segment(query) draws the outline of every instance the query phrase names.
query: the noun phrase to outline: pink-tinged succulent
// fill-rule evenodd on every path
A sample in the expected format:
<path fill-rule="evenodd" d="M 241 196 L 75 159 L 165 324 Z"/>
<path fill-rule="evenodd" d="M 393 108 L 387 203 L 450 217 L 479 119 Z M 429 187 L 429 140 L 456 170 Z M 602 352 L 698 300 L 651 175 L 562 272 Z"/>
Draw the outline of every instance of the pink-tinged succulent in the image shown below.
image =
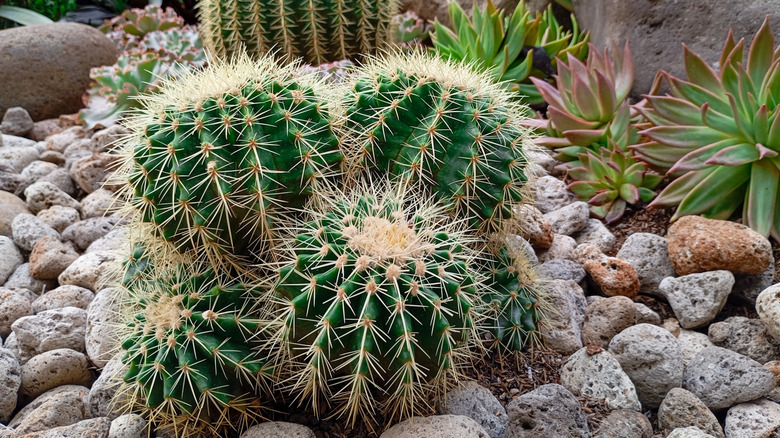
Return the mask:
<path fill-rule="evenodd" d="M 684 46 L 687 81 L 675 77 L 665 72 L 658 73 L 668 84 L 670 93 L 664 96 L 650 95 L 639 109 L 648 121 L 650 127 L 639 132 L 653 141 L 648 143 L 632 146 L 638 157 L 655 168 L 666 171 L 671 175 L 681 175 L 661 192 L 650 207 L 678 207 L 672 220 L 684 215 L 699 214 L 712 218 L 728 219 L 741 204 L 743 222 L 766 237 L 769 233 L 780 239 L 780 215 L 774 214 L 780 205 L 777 200 L 780 193 L 780 92 L 780 48 L 775 48 L 775 40 L 767 18 L 753 40 L 747 56 L 747 62 L 743 64 L 744 39 L 736 43 L 730 31 L 721 56 L 717 73 L 698 56 Z"/>
<path fill-rule="evenodd" d="M 141 37 L 150 32 L 167 30 L 173 28 L 184 26 L 184 20 L 176 14 L 174 10 L 170 8 L 163 10 L 160 6 L 149 5 L 142 9 L 131 9 L 125 10 L 122 14 L 104 22 L 98 29 L 105 33 L 113 31 L 122 31 L 130 35 Z"/>
<path fill-rule="evenodd" d="M 608 146 L 608 132 L 633 84 L 633 65 L 628 41 L 623 51 L 616 50 L 610 55 L 608 48 L 602 54 L 591 45 L 585 64 L 571 55 L 566 63 L 558 59 L 558 72 L 555 86 L 545 81 L 532 77 L 531 79 L 548 105 L 548 121 L 536 121 L 536 126 L 547 130 L 547 135 L 537 140 L 538 144 L 549 147 L 557 153 L 555 159 L 566 162 L 571 162 L 568 167 L 578 167 L 578 156 L 589 150 L 596 151 L 602 147 Z"/>
<path fill-rule="evenodd" d="M 579 166 L 569 169 L 569 175 L 574 181 L 567 187 L 578 199 L 589 203 L 591 212 L 594 216 L 605 219 L 609 224 L 621 219 L 627 205 L 651 201 L 655 194 L 653 190 L 660 183 L 662 176 L 646 168 L 645 164 L 636 160 L 628 147 L 639 140 L 638 130 L 631 125 L 629 105 L 625 101 L 618 110 L 614 120 L 605 134 L 608 144 L 593 151 L 588 149 L 578 155 Z"/>
<path fill-rule="evenodd" d="M 392 18 L 391 23 L 391 28 L 394 36 L 393 41 L 398 45 L 405 47 L 412 47 L 421 45 L 424 40 L 428 38 L 433 26 L 425 20 L 421 18 L 413 11 L 407 11 Z"/>

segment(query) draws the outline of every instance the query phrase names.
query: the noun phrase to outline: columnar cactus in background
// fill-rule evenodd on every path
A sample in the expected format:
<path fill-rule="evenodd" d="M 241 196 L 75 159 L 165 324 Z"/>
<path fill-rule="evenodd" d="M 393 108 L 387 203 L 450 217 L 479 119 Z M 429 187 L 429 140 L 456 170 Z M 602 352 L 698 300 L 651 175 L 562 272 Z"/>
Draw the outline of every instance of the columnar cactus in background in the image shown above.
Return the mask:
<path fill-rule="evenodd" d="M 484 304 L 482 312 L 483 316 L 480 327 L 487 332 L 487 343 L 490 348 L 500 353 L 507 351 L 514 353 L 521 352 L 526 345 L 539 343 L 540 339 L 536 326 L 542 315 L 542 301 L 539 300 L 540 284 L 533 267 L 515 240 L 521 238 L 512 234 L 494 238 L 482 255 L 483 272 L 487 277 L 484 288 L 480 296 Z"/>
<path fill-rule="evenodd" d="M 127 321 L 121 346 L 125 351 L 122 361 L 127 368 L 116 400 L 127 404 L 125 409 L 146 414 L 150 421 L 161 427 L 175 429 L 177 436 L 189 436 L 187 431 L 208 429 L 215 433 L 225 428 L 240 430 L 259 416 L 261 391 L 267 387 L 271 372 L 264 359 L 259 335 L 264 328 L 259 297 L 262 291 L 235 278 L 229 280 L 216 275 L 210 267 L 179 257 L 176 262 L 153 255 L 138 253 L 139 258 L 126 265 L 126 279 L 131 279 L 127 291 L 127 305 L 121 312 Z M 137 270 L 140 259 L 152 269 Z"/>
<path fill-rule="evenodd" d="M 524 199 L 524 187 L 532 173 L 524 149 L 529 138 L 527 130 L 520 125 L 528 113 L 527 107 L 513 99 L 510 93 L 495 83 L 488 74 L 477 72 L 467 64 L 444 60 L 431 55 L 415 52 L 407 54 L 396 52 L 385 57 L 372 60 L 356 71 L 348 81 L 349 90 L 346 128 L 351 134 L 351 168 L 379 175 L 390 174 L 429 187 L 434 196 L 443 201 L 448 209 L 469 220 L 473 228 L 485 231 L 497 230 L 501 220 L 511 217 L 512 205 Z"/>
<path fill-rule="evenodd" d="M 358 188 L 349 193 L 336 193 L 324 197 L 326 204 L 315 209 L 289 244 L 290 263 L 282 268 L 275 292 L 281 303 L 281 318 L 285 326 L 280 335 L 297 366 L 293 371 L 293 395 L 311 400 L 317 412 L 321 412 L 323 401 L 336 403 L 340 414 L 345 414 L 350 422 L 362 421 L 371 422 L 378 410 L 388 419 L 413 416 L 431 398 L 458 378 L 459 365 L 473 339 L 475 294 L 481 286 L 472 269 L 473 256 L 466 246 L 471 243 L 465 236 L 463 222 L 453 222 L 442 209 L 423 196 L 406 191 L 403 185 L 376 185 Z"/>
<path fill-rule="evenodd" d="M 267 244 L 274 234 L 275 218 L 303 205 L 321 180 L 337 175 L 343 158 L 339 138 L 333 133 L 338 105 L 319 78 L 312 74 L 303 74 L 297 65 L 279 64 L 268 55 L 254 62 L 244 55 L 227 62 L 213 62 L 205 69 L 175 80 L 164 81 L 157 94 L 145 96 L 143 111 L 129 123 L 132 133 L 119 145 L 125 160 L 119 175 L 127 179 L 126 193 L 130 206 L 138 212 L 142 221 L 153 224 L 154 233 L 170 242 L 179 250 L 203 253 L 216 265 L 231 264 L 249 253 L 251 243 Z"/>
<path fill-rule="evenodd" d="M 391 41 L 390 20 L 398 11 L 398 0 L 339 0 L 332 2 L 313 1 L 301 2 L 286 0 L 260 0 L 249 2 L 234 0 L 200 0 L 199 5 L 200 30 L 207 47 L 220 57 L 230 57 L 239 53 L 244 49 L 253 56 L 259 56 L 273 50 L 292 58 L 303 57 L 304 61 L 316 65 L 375 52 L 387 46 Z"/>

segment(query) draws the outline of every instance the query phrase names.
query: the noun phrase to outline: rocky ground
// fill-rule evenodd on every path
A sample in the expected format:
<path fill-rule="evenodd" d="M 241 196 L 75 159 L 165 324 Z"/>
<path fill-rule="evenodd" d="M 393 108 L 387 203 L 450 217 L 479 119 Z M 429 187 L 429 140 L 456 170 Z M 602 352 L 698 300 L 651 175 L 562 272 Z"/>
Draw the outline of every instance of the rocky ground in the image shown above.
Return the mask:
<path fill-rule="evenodd" d="M 587 204 L 573 201 L 558 176 L 548 175 L 538 180 L 536 205 L 523 207 L 528 256 L 537 261 L 550 308 L 542 331 L 546 345 L 523 356 L 473 364 L 472 380 L 450 394 L 437 415 L 399 424 L 381 434 L 381 438 L 402 437 L 698 437 L 757 438 L 780 436 L 780 301 L 780 286 L 774 285 L 774 257 L 769 241 L 737 223 L 688 217 L 667 228 L 668 213 L 630 212 L 623 222 L 609 228 L 589 215 Z M 112 211 L 112 188 L 103 186 L 114 158 L 107 153 L 113 140 L 124 131 L 119 126 L 87 132 L 67 116 L 34 123 L 23 109 L 12 109 L 2 119 L 0 153 L 0 373 L 0 437 L 147 437 L 145 419 L 135 415 L 119 415 L 109 402 L 115 389 L 109 378 L 121 371 L 110 327 L 116 323 L 114 278 L 123 248 L 121 221 Z M 277 414 L 279 421 L 261 424 L 242 437 L 300 436 L 343 437 L 377 436 L 364 428 L 352 431 L 339 422 L 319 421 L 307 413 Z M 536 157 L 551 172 L 554 162 L 543 154 Z"/>

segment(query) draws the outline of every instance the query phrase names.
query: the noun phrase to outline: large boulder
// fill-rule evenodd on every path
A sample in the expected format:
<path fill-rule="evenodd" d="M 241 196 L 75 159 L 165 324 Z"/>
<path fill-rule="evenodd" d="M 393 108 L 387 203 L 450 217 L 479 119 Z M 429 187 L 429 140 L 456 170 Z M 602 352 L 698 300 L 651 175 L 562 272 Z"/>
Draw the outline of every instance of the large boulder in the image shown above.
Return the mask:
<path fill-rule="evenodd" d="M 600 49 L 614 43 L 621 47 L 629 38 L 635 66 L 634 95 L 638 96 L 649 91 L 657 70 L 665 70 L 676 76 L 686 78 L 681 44 L 684 43 L 711 65 L 718 62 L 730 27 L 736 39 L 745 38 L 749 44 L 767 14 L 774 25 L 780 24 L 780 3 L 775 0 L 745 0 L 738 3 L 720 0 L 681 1 L 677 0 L 573 0 L 575 14 L 582 28 L 591 32 L 591 41 Z"/>
<path fill-rule="evenodd" d="M 89 72 L 92 67 L 115 64 L 118 54 L 116 46 L 99 31 L 86 25 L 74 23 L 53 23 L 13 28 L 0 31 L 0 102 L 0 115 L 12 107 L 24 107 L 35 121 L 78 111 L 82 106 L 82 96 L 90 84 Z"/>

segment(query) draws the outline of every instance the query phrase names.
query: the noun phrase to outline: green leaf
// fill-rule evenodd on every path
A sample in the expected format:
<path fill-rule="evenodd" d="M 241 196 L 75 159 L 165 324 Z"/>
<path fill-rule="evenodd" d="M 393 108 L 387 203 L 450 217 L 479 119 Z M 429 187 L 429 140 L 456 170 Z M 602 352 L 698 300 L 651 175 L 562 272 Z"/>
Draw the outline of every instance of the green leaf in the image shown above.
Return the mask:
<path fill-rule="evenodd" d="M 773 115 L 774 119 L 771 125 L 768 130 L 767 139 L 765 146 L 766 146 L 774 150 L 780 150 L 780 110 L 775 110 L 775 112 Z"/>
<path fill-rule="evenodd" d="M 672 173 L 679 171 L 694 171 L 709 167 L 711 166 L 707 162 L 711 157 L 723 149 L 735 145 L 738 141 L 737 139 L 729 138 L 724 140 L 693 150 L 678 160 L 669 171 Z"/>
<path fill-rule="evenodd" d="M 617 107 L 618 103 L 613 84 L 609 80 L 602 72 L 597 71 L 595 72 L 597 83 L 597 92 L 600 116 L 598 120 L 602 122 L 607 122 L 611 120 Z"/>
<path fill-rule="evenodd" d="M 753 120 L 753 134 L 754 134 L 756 143 L 767 144 L 768 142 L 769 127 L 768 112 L 766 105 L 762 105 L 756 113 Z"/>
<path fill-rule="evenodd" d="M 597 129 L 601 124 L 599 121 L 591 121 L 580 118 L 575 115 L 560 109 L 552 103 L 548 108 L 548 116 L 553 126 L 557 131 L 562 132 L 579 129 Z M 544 92 L 542 94 L 544 97 Z"/>
<path fill-rule="evenodd" d="M 648 101 L 657 114 L 674 123 L 680 125 L 699 125 L 703 123 L 700 108 L 687 100 L 669 96 L 647 96 Z M 658 124 L 665 124 L 663 123 L 655 123 Z"/>
<path fill-rule="evenodd" d="M 701 126 L 681 126 L 657 126 L 639 132 L 641 135 L 645 135 L 658 142 L 670 146 L 680 148 L 696 148 L 722 140 L 729 138 L 727 135 L 709 127 Z"/>
<path fill-rule="evenodd" d="M 672 207 L 678 205 L 692 189 L 698 185 L 704 179 L 715 171 L 716 167 L 711 167 L 704 170 L 688 172 L 671 182 L 656 198 L 648 207 L 655 208 Z"/>
<path fill-rule="evenodd" d="M 654 195 L 655 197 L 655 192 L 649 188 L 645 187 L 640 187 L 638 190 L 640 195 L 640 199 L 644 202 L 648 202 L 653 199 Z"/>
<path fill-rule="evenodd" d="M 760 159 L 759 152 L 755 145 L 753 144 L 742 143 L 724 148 L 716 153 L 709 159 L 705 162 L 708 164 L 726 166 L 739 166 L 751 163 Z"/>
<path fill-rule="evenodd" d="M 773 57 L 775 48 L 775 40 L 769 25 L 769 17 L 767 16 L 751 44 L 748 55 L 747 69 L 754 84 L 761 84 L 773 61 Z"/>
<path fill-rule="evenodd" d="M 706 89 L 716 93 L 721 94 L 725 92 L 720 79 L 708 64 L 692 51 L 683 43 L 684 56 L 686 72 L 689 80 Z"/>
<path fill-rule="evenodd" d="M 624 200 L 629 204 L 636 204 L 640 199 L 640 195 L 639 191 L 635 185 L 631 184 L 623 184 L 620 188 L 620 197 Z"/>
<path fill-rule="evenodd" d="M 739 189 L 750 177 L 750 172 L 751 166 L 746 164 L 741 166 L 723 166 L 715 167 L 713 171 L 690 191 L 681 202 L 672 219 L 672 221 L 681 216 L 695 214 L 700 214 L 705 212 L 714 206 L 723 198 L 733 191 Z"/>
<path fill-rule="evenodd" d="M 677 148 L 661 144 L 657 142 L 652 141 L 637 145 L 633 145 L 629 148 L 634 151 L 635 156 L 641 157 L 641 160 L 654 167 L 666 171 L 691 150 L 687 148 Z"/>
<path fill-rule="evenodd" d="M 780 169 L 768 161 L 758 161 L 751 166 L 751 170 L 749 186 L 746 199 L 746 215 L 745 220 L 747 225 L 765 237 L 769 235 L 771 229 L 774 222 L 775 210 L 778 187 L 780 180 Z"/>
<path fill-rule="evenodd" d="M 42 24 L 53 23 L 53 21 L 47 17 L 31 10 L 13 6 L 4 5 L 0 5 L 0 18 L 4 18 L 20 24 L 24 26 Z"/>
<path fill-rule="evenodd" d="M 622 199 L 616 199 L 612 204 L 610 208 L 607 212 L 605 216 L 605 221 L 609 224 L 613 223 L 620 219 L 624 213 L 626 205 L 626 202 Z"/>

